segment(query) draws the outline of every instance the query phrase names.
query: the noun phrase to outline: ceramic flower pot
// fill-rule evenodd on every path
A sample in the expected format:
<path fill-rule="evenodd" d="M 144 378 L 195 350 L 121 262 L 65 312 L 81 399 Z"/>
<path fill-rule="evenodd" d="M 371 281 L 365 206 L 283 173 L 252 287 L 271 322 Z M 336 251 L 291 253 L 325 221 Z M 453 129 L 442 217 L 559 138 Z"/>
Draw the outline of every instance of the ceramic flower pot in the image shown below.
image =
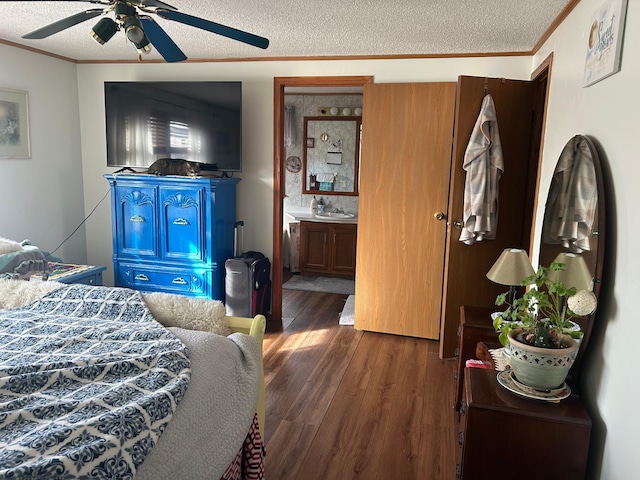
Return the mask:
<path fill-rule="evenodd" d="M 536 347 L 521 342 L 516 339 L 522 329 L 516 329 L 509 332 L 510 355 L 511 367 L 516 378 L 521 383 L 536 389 L 547 390 L 558 388 L 563 384 L 569 371 L 576 357 L 578 347 L 575 341 L 569 336 L 563 336 L 562 344 L 566 347 L 557 349 Z"/>

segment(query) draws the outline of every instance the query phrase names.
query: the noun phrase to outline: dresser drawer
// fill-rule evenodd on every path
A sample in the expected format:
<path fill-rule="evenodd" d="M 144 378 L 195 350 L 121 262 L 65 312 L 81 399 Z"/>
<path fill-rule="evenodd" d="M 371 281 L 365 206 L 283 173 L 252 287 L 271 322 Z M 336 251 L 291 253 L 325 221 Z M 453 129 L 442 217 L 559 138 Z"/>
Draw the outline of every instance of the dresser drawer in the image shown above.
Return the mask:
<path fill-rule="evenodd" d="M 147 291 L 162 291 L 174 293 L 181 293 L 199 296 L 210 296 L 213 272 L 205 269 L 185 269 L 165 267 L 156 267 L 144 265 L 122 264 L 117 267 L 116 278 L 117 286 L 127 287 Z"/>

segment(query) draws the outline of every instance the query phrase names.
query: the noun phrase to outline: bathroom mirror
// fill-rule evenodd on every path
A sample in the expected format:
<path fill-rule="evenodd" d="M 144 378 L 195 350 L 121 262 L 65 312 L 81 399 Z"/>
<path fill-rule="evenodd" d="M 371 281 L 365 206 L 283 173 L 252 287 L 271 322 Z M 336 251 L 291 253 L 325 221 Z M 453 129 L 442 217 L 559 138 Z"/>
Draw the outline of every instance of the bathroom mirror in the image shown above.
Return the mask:
<path fill-rule="evenodd" d="M 540 265 L 548 266 L 561 253 L 571 253 L 583 258 L 593 281 L 592 290 L 599 297 L 602 278 L 605 231 L 604 189 L 601 164 L 597 149 L 591 139 L 582 135 L 576 135 L 568 141 L 560 155 L 554 171 L 545 208 L 539 256 Z M 584 333 L 579 352 L 572 371 L 577 372 L 589 339 L 598 310 L 595 313 L 585 317 L 575 319 Z"/>
<path fill-rule="evenodd" d="M 304 193 L 311 194 L 322 192 L 333 195 L 358 195 L 358 175 L 360 144 L 360 133 L 361 118 L 345 116 L 337 117 L 326 117 L 304 117 L 304 135 L 306 148 L 304 149 L 303 162 Z"/>

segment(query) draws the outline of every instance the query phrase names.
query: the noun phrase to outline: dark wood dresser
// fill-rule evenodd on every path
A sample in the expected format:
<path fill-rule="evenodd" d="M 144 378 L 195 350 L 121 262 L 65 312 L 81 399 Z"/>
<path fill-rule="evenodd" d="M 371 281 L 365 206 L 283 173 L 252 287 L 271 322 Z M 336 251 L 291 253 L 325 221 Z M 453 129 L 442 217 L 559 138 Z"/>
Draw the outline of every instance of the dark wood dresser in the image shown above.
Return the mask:
<path fill-rule="evenodd" d="M 509 391 L 498 383 L 496 370 L 463 367 L 459 375 L 463 382 L 463 390 L 459 410 L 458 452 L 457 478 L 467 480 L 501 479 L 536 480 L 566 480 L 583 479 L 585 475 L 591 430 L 591 419 L 579 396 L 574 394 L 557 403 L 521 397 Z M 464 344 L 465 335 L 461 332 L 461 354 L 470 351 L 470 346 Z M 463 307 L 461 321 L 477 310 Z M 469 335 L 469 341 L 477 342 L 475 336 Z"/>

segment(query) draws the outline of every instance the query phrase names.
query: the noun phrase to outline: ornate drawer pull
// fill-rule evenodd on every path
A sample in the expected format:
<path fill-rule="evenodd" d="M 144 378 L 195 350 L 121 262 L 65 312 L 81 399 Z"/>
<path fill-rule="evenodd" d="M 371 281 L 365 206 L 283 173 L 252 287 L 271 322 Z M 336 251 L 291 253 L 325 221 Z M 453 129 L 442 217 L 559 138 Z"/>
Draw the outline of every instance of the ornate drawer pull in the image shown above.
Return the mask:
<path fill-rule="evenodd" d="M 188 282 L 182 278 L 181 277 L 177 277 L 172 280 L 173 285 L 174 284 L 183 285 L 187 285 Z"/>
<path fill-rule="evenodd" d="M 174 225 L 188 225 L 190 224 L 189 221 L 183 218 L 176 218 L 173 222 Z"/>
<path fill-rule="evenodd" d="M 134 215 L 130 217 L 130 221 L 133 222 L 145 222 L 145 218 L 139 215 Z"/>
<path fill-rule="evenodd" d="M 144 274 L 137 274 L 134 278 L 139 281 L 148 281 L 150 280 L 148 276 Z"/>

